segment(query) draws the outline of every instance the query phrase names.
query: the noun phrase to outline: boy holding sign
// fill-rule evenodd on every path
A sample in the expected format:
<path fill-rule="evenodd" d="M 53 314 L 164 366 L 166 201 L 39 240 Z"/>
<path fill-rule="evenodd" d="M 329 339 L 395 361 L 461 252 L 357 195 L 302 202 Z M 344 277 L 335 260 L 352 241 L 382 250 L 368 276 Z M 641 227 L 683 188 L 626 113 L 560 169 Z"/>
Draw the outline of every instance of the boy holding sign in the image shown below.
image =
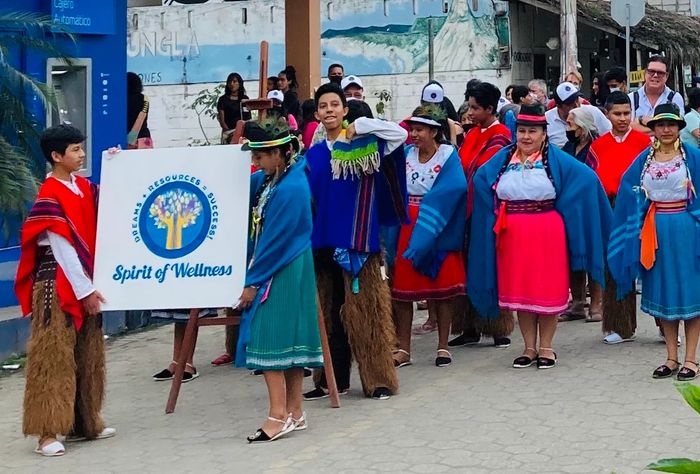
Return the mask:
<path fill-rule="evenodd" d="M 31 335 L 27 347 L 26 387 L 24 401 L 23 431 L 25 436 L 34 435 L 40 437 L 36 452 L 45 456 L 61 456 L 66 452 L 63 444 L 57 440 L 57 435 L 67 435 L 67 440 L 99 439 L 114 436 L 117 430 L 105 426 L 100 414 L 104 397 L 105 375 L 105 357 L 100 304 L 105 300 L 92 284 L 96 232 L 98 188 L 85 178 L 75 175 L 83 166 L 85 155 L 82 144 L 86 137 L 76 128 L 66 123 L 46 129 L 41 136 L 41 150 L 53 169 L 40 189 L 35 203 L 21 230 L 21 254 L 15 286 L 16 293 L 24 315 L 32 317 Z"/>

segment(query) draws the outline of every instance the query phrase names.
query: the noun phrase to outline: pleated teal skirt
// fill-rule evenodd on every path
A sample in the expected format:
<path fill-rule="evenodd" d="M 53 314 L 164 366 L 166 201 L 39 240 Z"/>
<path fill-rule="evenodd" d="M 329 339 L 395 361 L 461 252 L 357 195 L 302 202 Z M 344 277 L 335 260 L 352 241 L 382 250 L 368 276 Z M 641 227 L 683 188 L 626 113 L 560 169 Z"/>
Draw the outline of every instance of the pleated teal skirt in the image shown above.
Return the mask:
<path fill-rule="evenodd" d="M 652 316 L 666 320 L 689 320 L 700 316 L 700 266 L 695 255 L 697 227 L 696 221 L 684 208 L 682 211 L 661 213 L 657 211 L 656 220 L 656 227 L 658 246 L 655 263 L 649 271 L 642 269 L 641 273 L 642 287 L 641 310 Z"/>
<path fill-rule="evenodd" d="M 246 349 L 246 366 L 252 370 L 284 370 L 296 367 L 321 367 L 323 362 L 317 315 L 316 296 L 316 287 L 312 251 L 308 249 L 274 276 L 266 300 L 260 305 L 251 322 L 250 339 Z"/>

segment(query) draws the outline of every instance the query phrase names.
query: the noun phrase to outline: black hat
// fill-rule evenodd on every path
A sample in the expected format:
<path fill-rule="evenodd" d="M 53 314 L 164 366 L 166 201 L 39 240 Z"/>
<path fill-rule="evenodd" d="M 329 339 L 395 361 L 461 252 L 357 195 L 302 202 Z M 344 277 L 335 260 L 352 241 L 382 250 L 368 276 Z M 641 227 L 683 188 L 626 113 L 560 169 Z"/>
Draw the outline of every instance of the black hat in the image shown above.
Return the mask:
<path fill-rule="evenodd" d="M 274 118 L 268 119 L 261 123 L 250 121 L 245 124 L 243 135 L 248 141 L 242 145 L 242 150 L 246 151 L 251 150 L 261 150 L 273 148 L 290 143 L 298 153 L 300 146 L 296 137 L 290 133 L 289 127 L 285 124 L 280 122 L 276 115 Z"/>
<path fill-rule="evenodd" d="M 677 106 L 672 103 L 658 105 L 654 110 L 654 114 L 653 118 L 647 121 L 646 126 L 649 128 L 653 129 L 656 124 L 661 121 L 672 121 L 678 123 L 679 129 L 683 129 L 686 125 L 685 120 L 680 116 L 680 112 Z"/>
<path fill-rule="evenodd" d="M 545 115 L 545 107 L 541 104 L 534 104 L 530 105 L 526 104 L 522 104 L 518 115 L 516 119 L 516 125 L 535 126 L 547 126 L 547 121 Z"/>

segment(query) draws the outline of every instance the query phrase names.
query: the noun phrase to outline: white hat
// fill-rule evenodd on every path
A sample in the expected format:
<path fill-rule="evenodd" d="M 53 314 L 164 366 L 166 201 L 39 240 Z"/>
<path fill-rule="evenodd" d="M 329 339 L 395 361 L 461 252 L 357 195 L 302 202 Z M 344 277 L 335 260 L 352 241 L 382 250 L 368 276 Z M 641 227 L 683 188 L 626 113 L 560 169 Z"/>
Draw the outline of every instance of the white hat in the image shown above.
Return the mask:
<path fill-rule="evenodd" d="M 578 88 L 575 87 L 572 83 L 568 82 L 563 82 L 558 85 L 555 91 L 555 102 L 559 104 L 565 104 L 570 103 L 582 96 Z"/>
<path fill-rule="evenodd" d="M 432 83 L 424 87 L 421 98 L 422 102 L 435 103 L 442 103 L 444 96 L 444 91 L 440 85 Z"/>
<path fill-rule="evenodd" d="M 502 96 L 501 96 L 498 101 L 496 112 L 499 113 L 504 106 L 512 103 L 506 98 Z"/>
<path fill-rule="evenodd" d="M 350 75 L 343 78 L 341 82 L 341 87 L 343 91 L 348 87 L 353 84 L 357 86 L 361 89 L 364 90 L 363 84 L 360 78 L 354 75 Z"/>
<path fill-rule="evenodd" d="M 284 95 L 282 91 L 278 90 L 270 90 L 267 95 L 267 99 L 275 99 L 279 101 L 279 102 L 283 102 L 284 100 Z"/>

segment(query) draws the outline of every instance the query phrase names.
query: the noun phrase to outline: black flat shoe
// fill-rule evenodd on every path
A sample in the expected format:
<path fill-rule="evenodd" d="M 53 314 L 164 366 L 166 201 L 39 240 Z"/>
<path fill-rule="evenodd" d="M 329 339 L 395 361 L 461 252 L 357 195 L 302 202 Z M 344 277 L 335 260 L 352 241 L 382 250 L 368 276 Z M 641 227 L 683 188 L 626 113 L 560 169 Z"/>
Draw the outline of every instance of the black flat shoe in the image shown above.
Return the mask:
<path fill-rule="evenodd" d="M 372 398 L 376 400 L 384 400 L 389 399 L 392 395 L 391 391 L 388 388 L 384 387 L 377 387 L 372 394 Z"/>
<path fill-rule="evenodd" d="M 698 377 L 698 363 L 694 361 L 684 361 L 687 363 L 693 363 L 696 367 L 696 371 L 684 366 L 678 372 L 677 376 L 677 380 L 682 381 L 689 381 L 694 379 Z"/>
<path fill-rule="evenodd" d="M 525 352 L 529 351 L 535 353 L 534 359 L 526 355 L 523 355 L 514 359 L 513 364 L 513 368 L 526 368 L 530 367 L 534 363 L 537 358 L 537 354 L 534 349 L 526 348 Z"/>
<path fill-rule="evenodd" d="M 510 347 L 511 343 L 511 339 L 507 337 L 494 337 L 494 346 L 498 348 L 506 348 Z"/>
<path fill-rule="evenodd" d="M 668 378 L 672 376 L 679 371 L 679 362 L 671 359 L 667 359 L 667 362 L 674 362 L 676 365 L 676 367 L 672 369 L 668 365 L 664 364 L 655 369 L 652 375 L 653 378 L 657 379 Z"/>
<path fill-rule="evenodd" d="M 271 417 L 268 417 L 268 420 L 273 421 L 282 424 L 282 429 L 276 434 L 270 437 L 262 428 L 262 427 L 257 430 L 254 435 L 250 436 L 246 438 L 249 443 L 264 442 L 268 442 L 273 441 L 293 431 L 295 426 L 290 414 L 286 420 L 282 420 Z"/>
<path fill-rule="evenodd" d="M 152 376 L 153 380 L 158 381 L 165 381 L 172 380 L 174 376 L 173 372 L 172 372 L 166 368 Z"/>
<path fill-rule="evenodd" d="M 537 359 L 537 369 L 550 369 L 556 365 L 557 356 L 555 352 L 550 348 L 540 348 L 540 351 L 544 350 L 547 351 L 551 351 L 553 355 L 553 358 L 539 356 Z"/>
<path fill-rule="evenodd" d="M 454 347 L 466 345 L 471 345 L 478 344 L 481 338 L 479 333 L 473 332 L 468 332 L 460 335 L 454 338 L 448 342 L 448 347 Z"/>
<path fill-rule="evenodd" d="M 435 360 L 435 365 L 438 367 L 445 367 L 451 365 L 452 361 L 451 355 L 449 351 L 442 349 L 437 351 L 438 355 Z M 442 356 L 439 354 L 443 354 Z"/>

